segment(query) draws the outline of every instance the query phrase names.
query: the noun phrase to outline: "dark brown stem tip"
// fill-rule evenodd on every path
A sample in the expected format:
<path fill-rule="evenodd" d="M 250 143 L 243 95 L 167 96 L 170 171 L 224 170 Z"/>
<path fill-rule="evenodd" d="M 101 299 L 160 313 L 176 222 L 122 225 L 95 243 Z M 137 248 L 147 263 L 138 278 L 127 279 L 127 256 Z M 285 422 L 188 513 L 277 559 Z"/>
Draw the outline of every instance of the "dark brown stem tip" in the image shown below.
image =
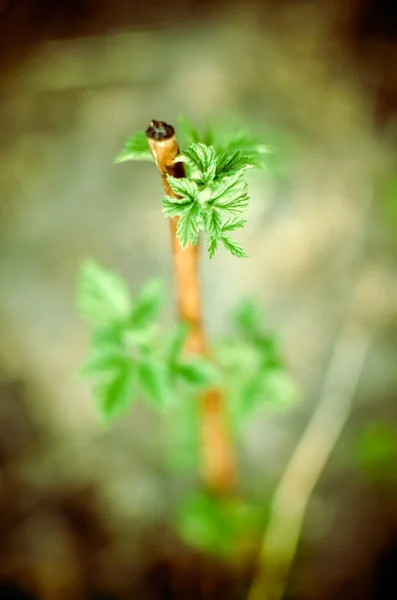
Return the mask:
<path fill-rule="evenodd" d="M 160 141 L 168 139 L 172 137 L 175 132 L 173 127 L 161 121 L 152 120 L 149 125 L 148 129 L 146 131 L 146 136 L 150 139 L 152 139 L 156 141 Z"/>

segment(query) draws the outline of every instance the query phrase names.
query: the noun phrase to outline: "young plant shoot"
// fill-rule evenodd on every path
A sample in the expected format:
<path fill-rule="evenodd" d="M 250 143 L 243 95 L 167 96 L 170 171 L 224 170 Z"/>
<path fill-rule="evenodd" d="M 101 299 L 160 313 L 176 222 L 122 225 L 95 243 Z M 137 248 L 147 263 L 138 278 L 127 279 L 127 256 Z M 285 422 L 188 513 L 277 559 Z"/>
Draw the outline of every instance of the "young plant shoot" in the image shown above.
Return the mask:
<path fill-rule="evenodd" d="M 236 465 L 233 440 L 245 418 L 261 405 L 284 405 L 295 398 L 294 388 L 282 364 L 273 337 L 263 333 L 255 306 L 247 303 L 236 316 L 237 336 L 209 345 L 203 327 L 198 271 L 198 245 L 201 237 L 205 238 L 209 259 L 222 247 L 237 259 L 247 258 L 246 252 L 232 235 L 246 224 L 245 212 L 249 202 L 247 174 L 250 169 L 261 167 L 261 160 L 266 149 L 250 135 L 240 131 L 233 137 L 217 136 L 208 129 L 203 136 L 185 119 L 180 119 L 181 138 L 185 140 L 180 150 L 173 126 L 153 120 L 146 131 L 131 136 L 114 162 L 119 163 L 131 160 L 149 160 L 155 162 L 163 183 L 162 213 L 170 222 L 172 255 L 174 264 L 178 317 L 178 323 L 170 329 L 161 327 L 157 321 L 163 302 L 161 284 L 150 281 L 133 300 L 124 281 L 92 260 L 86 260 L 81 269 L 77 301 L 79 313 L 91 328 L 91 354 L 80 373 L 92 379 L 94 396 L 101 416 L 107 422 L 121 416 L 137 397 L 143 398 L 155 409 L 168 411 L 194 403 L 198 411 L 185 411 L 189 419 L 196 419 L 196 427 L 188 427 L 189 431 L 197 433 L 202 478 L 206 488 L 222 495 L 234 494 L 236 487 Z"/>

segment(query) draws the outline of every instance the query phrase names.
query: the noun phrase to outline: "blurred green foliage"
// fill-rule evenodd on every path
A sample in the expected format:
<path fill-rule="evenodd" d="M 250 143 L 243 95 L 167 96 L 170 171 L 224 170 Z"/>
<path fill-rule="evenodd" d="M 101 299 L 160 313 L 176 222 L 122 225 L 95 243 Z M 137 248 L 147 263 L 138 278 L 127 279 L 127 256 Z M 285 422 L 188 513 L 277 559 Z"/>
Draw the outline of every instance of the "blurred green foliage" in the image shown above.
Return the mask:
<path fill-rule="evenodd" d="M 254 548 L 258 541 L 258 536 L 262 530 L 265 522 L 267 512 L 264 504 L 249 503 L 236 498 L 215 498 L 204 492 L 199 492 L 188 497 L 178 508 L 176 518 L 176 527 L 182 539 L 191 546 L 203 552 L 215 555 L 226 561 L 239 560 L 240 557 L 245 555 L 248 548 Z"/>
<path fill-rule="evenodd" d="M 393 174 L 381 180 L 379 187 L 379 194 L 381 201 L 383 217 L 386 225 L 392 228 L 393 230 L 397 228 L 397 174 Z"/>
<path fill-rule="evenodd" d="M 188 333 L 186 326 L 178 325 L 165 332 L 155 323 L 163 304 L 162 287 L 158 281 L 149 281 L 134 302 L 130 297 L 126 283 L 115 274 L 101 267 L 92 260 L 88 260 L 82 265 L 77 298 L 77 305 L 80 315 L 92 328 L 90 357 L 80 371 L 80 375 L 94 379 L 94 391 L 99 411 L 105 422 L 114 419 L 126 411 L 135 397 L 140 394 L 153 406 L 160 409 L 165 409 L 177 402 L 178 396 L 175 390 L 178 385 L 198 388 L 217 383 L 217 373 L 213 366 L 201 356 L 182 357 L 182 348 Z"/>
<path fill-rule="evenodd" d="M 359 466 L 368 478 L 377 483 L 397 486 L 397 426 L 391 423 L 379 421 L 374 421 L 365 428 L 360 435 L 356 446 L 355 455 Z"/>

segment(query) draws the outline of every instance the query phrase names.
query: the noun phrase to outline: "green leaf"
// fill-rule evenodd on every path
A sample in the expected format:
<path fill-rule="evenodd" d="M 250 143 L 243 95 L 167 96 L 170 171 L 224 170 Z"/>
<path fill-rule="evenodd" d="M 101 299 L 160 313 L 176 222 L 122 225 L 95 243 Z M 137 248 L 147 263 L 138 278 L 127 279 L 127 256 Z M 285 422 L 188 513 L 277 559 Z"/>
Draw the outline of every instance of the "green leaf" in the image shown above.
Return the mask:
<path fill-rule="evenodd" d="M 187 178 L 176 178 L 170 175 L 167 175 L 167 180 L 172 190 L 177 194 L 183 198 L 187 198 L 192 202 L 196 202 L 198 199 L 199 192 L 197 184 L 193 181 Z"/>
<path fill-rule="evenodd" d="M 246 219 L 239 217 L 232 217 L 228 219 L 222 224 L 221 230 L 223 233 L 226 232 L 233 231 L 237 229 L 242 228 L 246 222 Z"/>
<path fill-rule="evenodd" d="M 197 386 L 203 386 L 214 385 L 217 379 L 217 374 L 213 365 L 203 358 L 194 356 L 184 360 L 180 363 L 174 366 L 174 372 L 185 382 L 190 385 Z"/>
<path fill-rule="evenodd" d="M 177 527 L 182 537 L 190 546 L 215 555 L 227 556 L 233 546 L 233 540 L 231 535 L 230 524 L 216 503 L 204 494 L 198 494 L 182 504 L 179 508 L 178 520 Z"/>
<path fill-rule="evenodd" d="M 113 325 L 97 328 L 92 333 L 92 344 L 93 348 L 103 350 L 107 347 L 113 348 L 118 347 L 122 350 L 122 338 L 124 326 L 117 325 Z"/>
<path fill-rule="evenodd" d="M 239 150 L 232 152 L 226 150 L 217 156 L 216 165 L 216 178 L 220 178 L 229 177 L 250 168 L 254 168 L 254 161 L 248 156 L 243 155 Z"/>
<path fill-rule="evenodd" d="M 263 528 L 266 507 L 263 506 L 263 500 L 257 505 L 230 498 L 223 499 L 213 498 L 205 493 L 198 493 L 187 498 L 179 507 L 177 517 L 177 528 L 181 536 L 188 544 L 205 552 L 221 557 L 223 560 L 240 563 L 242 557 L 258 547 L 258 534 Z"/>
<path fill-rule="evenodd" d="M 209 244 L 208 247 L 208 252 L 210 260 L 214 255 L 218 245 L 218 241 L 215 237 L 207 242 Z"/>
<path fill-rule="evenodd" d="M 148 327 L 158 316 L 162 306 L 163 300 L 163 288 L 162 283 L 158 280 L 153 280 L 146 283 L 146 284 L 133 304 L 129 324 L 132 329 L 142 329 Z"/>
<path fill-rule="evenodd" d="M 163 199 L 163 206 L 162 211 L 165 216 L 168 217 L 182 216 L 184 214 L 189 211 L 192 204 L 192 200 L 188 198 L 182 198 L 182 199 L 165 196 Z"/>
<path fill-rule="evenodd" d="M 134 387 L 136 375 L 136 371 L 131 362 L 126 359 L 118 368 L 111 372 L 107 381 L 103 381 L 94 387 L 94 392 L 99 410 L 106 423 L 119 416 L 127 410 L 131 404 L 133 399 Z"/>
<path fill-rule="evenodd" d="M 214 179 L 216 172 L 217 161 L 216 160 L 216 152 L 214 147 L 206 145 L 202 143 L 195 143 L 186 148 L 177 159 L 177 161 L 186 163 L 198 171 L 201 182 L 205 184 Z"/>
<path fill-rule="evenodd" d="M 221 240 L 225 247 L 232 255 L 237 257 L 240 258 L 245 258 L 248 256 L 243 249 L 240 244 L 233 240 L 229 237 L 225 236 L 221 236 Z"/>
<path fill-rule="evenodd" d="M 122 349 L 118 346 L 106 346 L 102 349 L 98 349 L 92 353 L 90 357 L 80 370 L 79 374 L 83 377 L 101 376 L 102 375 L 108 376 L 112 372 L 124 367 L 126 356 Z"/>
<path fill-rule="evenodd" d="M 166 364 L 152 356 L 148 356 L 138 365 L 138 372 L 140 387 L 149 404 L 150 404 L 157 408 L 165 408 L 169 406 L 172 400 L 168 384 L 167 371 Z"/>
<path fill-rule="evenodd" d="M 224 149 L 231 153 L 237 150 L 241 152 L 244 155 L 248 156 L 252 162 L 253 166 L 259 168 L 263 166 L 262 160 L 262 156 L 270 152 L 269 148 L 259 142 L 258 138 L 248 131 L 241 130 L 229 137 L 224 145 Z"/>
<path fill-rule="evenodd" d="M 189 211 L 182 214 L 178 221 L 177 230 L 177 236 L 182 247 L 184 250 L 191 243 L 192 245 L 196 245 L 198 241 L 199 229 L 199 225 L 197 221 L 198 211 L 197 205 L 192 204 Z"/>
<path fill-rule="evenodd" d="M 119 322 L 125 320 L 129 315 L 131 304 L 128 289 L 124 281 L 111 271 L 107 271 L 91 260 L 86 260 L 81 267 L 77 295 L 77 307 L 81 317 L 96 327 Z"/>
<path fill-rule="evenodd" d="M 247 181 L 245 181 L 244 174 L 239 173 L 232 177 L 224 179 L 213 188 L 210 202 L 214 205 L 232 216 L 242 213 L 247 207 L 249 202 Z"/>
<path fill-rule="evenodd" d="M 251 338 L 253 334 L 257 335 L 260 330 L 260 322 L 261 322 L 259 306 L 254 301 L 246 300 L 241 303 L 236 312 L 234 320 L 239 329 L 245 334 L 248 334 Z"/>
<path fill-rule="evenodd" d="M 220 237 L 222 232 L 221 222 L 221 218 L 219 212 L 216 208 L 211 207 L 206 214 L 205 227 L 205 231 L 209 234 L 211 238 L 215 238 L 217 241 Z"/>
<path fill-rule="evenodd" d="M 168 339 L 166 339 L 166 352 L 167 360 L 170 364 L 174 364 L 178 362 L 181 353 L 188 336 L 190 328 L 187 323 L 180 323 L 171 330 L 169 334 Z"/>
<path fill-rule="evenodd" d="M 282 410 L 290 408 L 299 400 L 299 394 L 297 386 L 295 382 L 288 372 L 285 369 L 280 368 L 276 369 L 269 369 L 265 377 L 263 388 L 264 392 L 262 400 L 265 406 L 274 410 Z"/>
<path fill-rule="evenodd" d="M 127 141 L 124 148 L 120 152 L 115 159 L 114 163 L 119 163 L 132 160 L 153 160 L 148 141 L 145 132 L 137 132 L 130 137 Z"/>

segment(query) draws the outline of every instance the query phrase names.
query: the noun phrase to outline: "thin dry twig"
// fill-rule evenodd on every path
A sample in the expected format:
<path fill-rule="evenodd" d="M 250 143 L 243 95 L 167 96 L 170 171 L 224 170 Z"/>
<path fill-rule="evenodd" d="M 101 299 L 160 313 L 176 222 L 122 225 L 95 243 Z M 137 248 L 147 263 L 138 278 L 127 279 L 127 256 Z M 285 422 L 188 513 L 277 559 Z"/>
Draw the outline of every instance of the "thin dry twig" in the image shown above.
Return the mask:
<path fill-rule="evenodd" d="M 201 414 L 201 437 L 203 464 L 203 478 L 208 488 L 219 493 L 227 493 L 233 491 L 235 485 L 236 469 L 233 451 L 225 415 L 223 393 L 218 389 L 210 389 L 200 398 Z M 186 347 L 186 352 L 209 356 L 203 325 L 198 272 L 199 246 L 188 245 L 187 249 L 183 250 L 177 237 L 178 216 L 170 219 L 172 245 L 179 319 L 191 325 Z M 152 120 L 146 133 L 152 154 L 160 173 L 165 193 L 169 196 L 176 197 L 167 180 L 167 174 L 179 178 L 186 176 L 183 163 L 174 162 L 179 150 L 173 127 L 162 122 Z"/>
<path fill-rule="evenodd" d="M 335 342 L 332 355 L 327 369 L 319 402 L 286 468 L 276 489 L 272 502 L 267 529 L 263 538 L 256 575 L 251 585 L 247 600 L 279 600 L 283 598 L 301 534 L 306 511 L 316 485 L 331 455 L 337 441 L 350 416 L 352 406 L 372 340 L 372 329 L 360 318 L 362 305 L 362 282 L 360 274 L 357 278 L 347 308 L 345 320 Z M 356 268 L 364 251 L 371 206 L 371 194 L 363 194 L 362 209 L 358 219 L 357 227 L 358 235 L 350 256 L 351 265 Z M 380 312 L 385 304 L 382 298 Z"/>
<path fill-rule="evenodd" d="M 326 375 L 322 395 L 313 415 L 283 475 L 274 495 L 268 526 L 260 553 L 260 566 L 247 600 L 282 600 L 297 548 L 307 507 L 317 482 L 348 419 L 371 342 L 371 333 L 350 318 L 338 336 Z"/>

